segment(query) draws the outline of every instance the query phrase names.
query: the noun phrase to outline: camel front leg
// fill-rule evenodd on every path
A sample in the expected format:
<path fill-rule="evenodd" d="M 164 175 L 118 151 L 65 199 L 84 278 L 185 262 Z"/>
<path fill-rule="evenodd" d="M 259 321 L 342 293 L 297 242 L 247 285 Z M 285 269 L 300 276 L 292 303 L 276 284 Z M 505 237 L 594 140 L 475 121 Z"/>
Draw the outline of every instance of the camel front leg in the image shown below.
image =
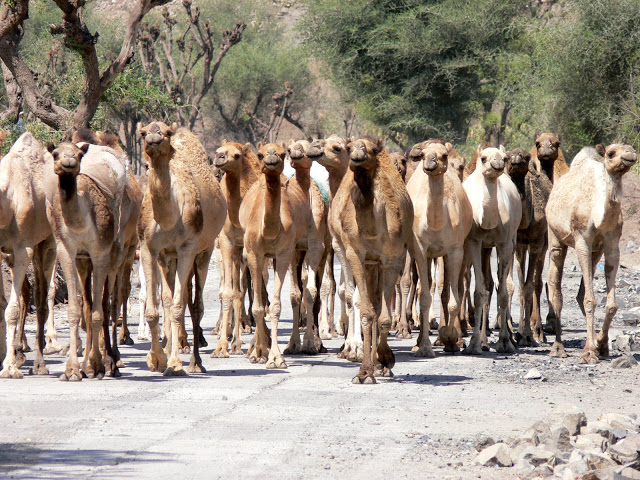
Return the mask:
<path fill-rule="evenodd" d="M 118 345 L 133 345 L 134 343 L 128 325 L 128 308 L 131 291 L 131 275 L 135 253 L 135 247 L 130 247 L 126 257 L 122 272 L 122 278 L 121 287 L 118 293 L 118 300 L 120 305 L 122 305 L 122 314 L 123 316 L 122 327 L 119 334 L 118 341 Z"/>
<path fill-rule="evenodd" d="M 193 331 L 198 332 L 201 330 L 200 323 L 204 315 L 203 289 L 206 282 L 209 264 L 213 251 L 207 250 L 198 254 L 195 259 L 194 264 L 195 295 L 192 318 Z M 203 367 L 201 358 L 199 352 L 200 344 L 194 332 L 194 346 L 190 361 L 190 364 L 187 370 L 190 373 L 205 373 L 206 369 Z"/>
<path fill-rule="evenodd" d="M 397 326 L 396 338 L 411 338 L 411 331 L 406 312 L 407 297 L 408 297 L 411 284 L 411 272 L 414 259 L 409 252 L 407 252 L 403 270 L 399 285 L 399 289 L 396 294 L 396 312 L 398 319 L 396 328 Z"/>
<path fill-rule="evenodd" d="M 530 280 L 532 284 L 531 291 L 531 307 L 528 311 L 530 315 L 528 320 L 532 330 L 534 343 L 541 342 L 546 342 L 545 332 L 543 331 L 540 309 L 540 301 L 542 289 L 542 274 L 547 248 L 546 238 L 542 244 L 530 247 L 530 263 L 529 267 L 533 270 L 530 276 Z"/>
<path fill-rule="evenodd" d="M 617 272 L 619 265 L 619 238 L 606 238 L 604 246 L 605 264 L 605 271 L 607 290 L 607 297 L 605 309 L 605 317 L 602 328 L 597 338 L 598 356 L 605 357 L 609 356 L 608 332 L 612 321 L 617 312 L 618 306 L 615 295 L 615 283 Z"/>
<path fill-rule="evenodd" d="M 447 325 L 441 328 L 439 334 L 442 339 L 444 346 L 444 351 L 454 353 L 465 347 L 462 335 L 463 335 L 460 322 L 460 316 L 461 304 L 459 283 L 464 254 L 462 249 L 450 250 L 444 262 L 444 267 L 446 271 L 446 276 L 448 280 L 443 284 L 442 288 L 449 291 L 449 296 L 447 305 L 448 315 L 448 320 Z"/>
<path fill-rule="evenodd" d="M 513 241 L 507 242 L 506 245 L 500 245 L 496 247 L 498 260 L 497 272 L 498 274 L 498 290 L 497 294 L 498 300 L 498 317 L 500 321 L 500 327 L 499 338 L 495 348 L 498 353 L 516 353 L 516 348 L 511 339 L 511 334 L 509 328 L 510 309 L 509 296 L 507 290 L 507 284 L 508 270 L 512 268 L 515 239 Z"/>
<path fill-rule="evenodd" d="M 57 257 L 62 269 L 67 284 L 68 298 L 67 315 L 70 331 L 70 341 L 68 354 L 68 358 L 64 372 L 59 378 L 63 381 L 80 381 L 83 377 L 80 371 L 80 367 L 78 359 L 78 346 L 80 314 L 80 308 L 78 295 L 79 291 L 79 283 L 75 258 L 76 252 L 61 241 L 57 244 Z"/>
<path fill-rule="evenodd" d="M 291 288 L 290 286 L 290 299 L 292 307 L 292 330 L 289 342 L 283 353 L 292 355 L 302 353 L 302 345 L 300 339 L 300 311 L 302 295 L 300 288 L 300 275 L 303 264 L 303 259 L 299 251 L 294 252 L 293 260 L 289 267 Z M 307 328 L 307 332 L 312 331 L 312 328 Z M 307 326 L 311 324 L 307 320 Z"/>
<path fill-rule="evenodd" d="M 327 253 L 325 263 L 325 270 L 321 282 L 320 293 L 322 309 L 321 307 L 320 324 L 322 331 L 322 325 L 328 325 L 328 333 L 331 338 L 335 338 L 338 334 L 342 334 L 340 326 L 335 324 L 334 314 L 336 287 L 333 264 L 334 258 L 333 247 L 327 246 Z"/>
<path fill-rule="evenodd" d="M 483 342 L 481 336 L 480 328 L 482 323 L 483 310 L 487 299 L 487 294 L 485 291 L 485 281 L 483 273 L 482 250 L 481 243 L 476 241 L 468 241 L 465 242 L 465 260 L 462 262 L 467 265 L 471 262 L 473 266 L 475 279 L 474 304 L 474 330 L 468 346 L 464 351 L 465 354 L 481 355 L 483 350 Z"/>
<path fill-rule="evenodd" d="M 266 369 L 287 368 L 287 366 L 278 345 L 278 326 L 281 309 L 281 291 L 287 271 L 291 262 L 291 253 L 288 252 L 283 255 L 277 257 L 274 261 L 274 291 L 269 309 L 269 316 L 271 323 L 271 347 L 266 365 Z M 312 315 L 306 317 L 311 319 L 307 325 L 307 331 L 313 331 L 313 320 Z"/>
<path fill-rule="evenodd" d="M 34 361 L 33 373 L 36 375 L 47 375 L 49 371 L 46 367 L 44 359 L 44 352 L 46 345 L 44 330 L 48 315 L 48 292 L 51 279 L 56 260 L 55 245 L 52 239 L 43 242 L 36 246 L 34 250 L 33 264 L 34 266 L 37 326 L 36 339 L 36 357 Z"/>
<path fill-rule="evenodd" d="M 26 358 L 25 353 L 31 352 L 31 349 L 28 344 L 25 332 L 25 328 L 26 318 L 32 294 L 31 287 L 25 273 L 25 277 L 22 284 L 19 305 L 20 303 L 20 312 L 18 326 L 16 334 L 17 338 L 20 339 L 20 347 L 16 352 L 17 363 L 19 367 L 23 366 L 26 362 Z M 29 249 L 29 258 L 33 257 L 33 249 Z"/>
<path fill-rule="evenodd" d="M 2 369 L 4 360 L 5 360 L 7 352 L 7 346 L 11 347 L 11 341 L 8 342 L 7 335 L 7 331 L 5 317 L 5 312 L 7 303 L 4 291 L 4 285 L 3 276 L 4 275 L 0 274 L 0 369 Z"/>
<path fill-rule="evenodd" d="M 147 297 L 147 287 L 141 260 L 140 260 L 138 268 L 138 274 L 140 282 L 140 289 L 138 294 L 139 304 L 139 321 L 137 337 L 138 340 L 149 340 L 150 334 L 149 326 L 144 316 L 146 307 Z"/>
<path fill-rule="evenodd" d="M 147 355 L 147 364 L 152 372 L 159 371 L 164 371 L 167 367 L 167 357 L 160 343 L 159 322 L 159 313 L 158 308 L 159 304 L 158 291 L 159 280 L 158 257 L 157 252 L 152 252 L 146 244 L 142 243 L 140 250 L 140 261 L 142 265 L 147 286 L 147 294 L 144 312 L 145 318 L 150 330 L 151 342 L 150 350 Z"/>
<path fill-rule="evenodd" d="M 420 294 L 420 312 L 419 317 L 421 322 L 420 327 L 420 333 L 418 338 L 417 349 L 415 349 L 413 354 L 418 357 L 426 357 L 431 358 L 435 357 L 429 337 L 430 322 L 428 313 L 432 303 L 431 286 L 431 259 L 426 256 L 425 252 L 418 249 L 415 256 L 415 260 L 417 267 L 418 274 L 421 283 Z"/>
<path fill-rule="evenodd" d="M 46 345 L 44 351 L 45 356 L 46 355 L 54 354 L 62 351 L 63 347 L 59 343 L 57 339 L 57 335 L 54 318 L 55 296 L 56 290 L 55 279 L 57 260 L 55 256 L 55 247 L 52 254 L 54 257 L 51 275 L 47 278 L 49 279 L 47 299 L 48 309 L 46 324 L 46 337 L 45 335 Z"/>
<path fill-rule="evenodd" d="M 393 377 L 392 369 L 395 364 L 395 357 L 389 345 L 387 340 L 391 326 L 391 297 L 398 277 L 402 272 L 402 268 L 404 263 L 401 258 L 394 262 L 386 262 L 381 265 L 378 275 L 378 283 L 376 295 L 382 295 L 378 302 L 382 302 L 377 310 L 378 316 L 378 324 L 380 336 L 376 351 L 377 357 L 377 361 L 382 365 L 382 371 L 377 376 L 389 377 Z"/>
<path fill-rule="evenodd" d="M 348 323 L 345 341 L 342 351 L 337 356 L 353 362 L 361 362 L 363 358 L 363 342 L 361 336 L 361 329 L 359 309 L 359 299 L 356 305 L 356 291 L 354 278 L 341 245 L 334 243 L 334 250 L 338 256 L 341 266 L 344 283 L 344 302 Z M 358 295 L 362 294 L 358 290 Z"/>
<path fill-rule="evenodd" d="M 324 247 L 321 242 L 314 241 L 310 241 L 308 250 L 304 260 L 307 275 L 302 292 L 302 300 L 306 318 L 307 329 L 304 336 L 302 349 L 303 353 L 310 355 L 314 355 L 326 350 L 322 344 L 322 339 L 331 339 L 328 325 L 320 325 L 319 320 L 316 326 L 316 319 L 318 319 L 318 289 L 317 285 L 319 274 L 321 261 L 323 260 Z"/>
<path fill-rule="evenodd" d="M 222 266 L 221 297 L 222 301 L 221 306 L 222 318 L 220 324 L 219 330 L 220 335 L 215 349 L 211 354 L 211 358 L 229 358 L 229 353 L 228 339 L 229 335 L 229 328 L 233 311 L 234 299 L 237 293 L 236 288 L 239 292 L 239 259 L 235 250 L 230 240 L 223 234 L 219 238 Z M 236 319 L 238 315 L 236 311 Z"/>
<path fill-rule="evenodd" d="M 107 272 L 105 267 L 109 262 L 109 258 L 92 258 L 93 270 L 93 276 L 91 288 L 92 307 L 90 312 L 90 316 L 87 321 L 88 326 L 90 324 L 87 334 L 90 339 L 90 346 L 88 356 L 88 362 L 85 358 L 85 372 L 88 378 L 103 378 L 106 371 L 100 347 L 100 331 L 104 329 L 105 322 L 103 306 L 103 297 L 105 289 L 105 283 L 107 280 Z M 105 339 L 106 349 L 110 350 L 108 330 L 105 333 Z M 117 372 L 117 368 L 113 364 L 113 369 Z M 110 368 L 112 360 L 108 361 Z M 107 355 L 112 354 L 108 350 Z"/>
<path fill-rule="evenodd" d="M 253 298 L 252 311 L 256 324 L 252 348 L 247 354 L 251 363 L 266 363 L 269 339 L 264 319 L 265 315 L 265 304 L 262 292 L 263 288 L 263 278 L 262 274 L 265 261 L 264 257 L 253 252 L 247 252 L 247 259 L 253 283 Z"/>
<path fill-rule="evenodd" d="M 594 321 L 594 316 L 596 303 L 593 286 L 592 240 L 582 237 L 577 237 L 575 243 L 576 253 L 582 270 L 582 274 L 585 290 L 584 307 L 587 326 L 587 338 L 583 353 L 580 358 L 579 363 L 591 364 L 598 363 L 596 339 L 596 333 Z"/>
<path fill-rule="evenodd" d="M 549 257 L 550 257 L 547 281 L 549 298 L 553 308 L 555 317 L 555 333 L 556 337 L 550 353 L 551 357 L 564 358 L 567 356 L 561 338 L 562 329 L 561 324 L 561 313 L 563 301 L 562 288 L 562 273 L 567 251 L 567 247 L 561 244 L 559 240 L 556 238 L 551 229 L 548 230 L 549 246 Z"/>

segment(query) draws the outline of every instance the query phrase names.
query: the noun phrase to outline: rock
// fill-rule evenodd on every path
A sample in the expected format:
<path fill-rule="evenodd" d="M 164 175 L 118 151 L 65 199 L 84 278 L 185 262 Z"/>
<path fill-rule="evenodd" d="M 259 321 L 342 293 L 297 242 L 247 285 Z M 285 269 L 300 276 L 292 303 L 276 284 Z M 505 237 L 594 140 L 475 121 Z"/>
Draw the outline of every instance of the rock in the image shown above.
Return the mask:
<path fill-rule="evenodd" d="M 605 452 L 609 446 L 609 441 L 604 437 L 598 433 L 590 433 L 577 436 L 575 440 L 575 447 L 582 450 L 588 450 L 595 449 L 600 451 Z"/>
<path fill-rule="evenodd" d="M 580 427 L 587 424 L 586 414 L 575 407 L 571 407 L 565 411 L 561 411 L 552 413 L 546 416 L 545 420 L 549 425 L 557 424 L 565 426 L 569 431 L 570 435 L 577 435 L 580 431 Z"/>
<path fill-rule="evenodd" d="M 611 361 L 611 367 L 617 369 L 631 368 L 638 365 L 638 363 L 635 359 L 633 355 L 623 355 Z"/>
<path fill-rule="evenodd" d="M 635 417 L 628 415 L 612 412 L 611 413 L 607 413 L 599 417 L 598 420 L 607 424 L 614 428 L 630 430 L 631 431 L 637 431 L 640 424 L 637 419 L 637 416 Z"/>
<path fill-rule="evenodd" d="M 554 472 L 552 467 L 546 464 L 542 464 L 538 466 L 529 474 L 529 478 L 538 478 L 542 477 L 543 478 L 552 476 Z"/>
<path fill-rule="evenodd" d="M 625 464 L 633 462 L 640 461 L 640 435 L 636 434 L 629 434 L 631 435 L 609 447 L 608 452 L 613 460 L 620 464 Z"/>
<path fill-rule="evenodd" d="M 581 475 L 589 470 L 585 460 L 579 460 L 571 463 L 558 465 L 554 468 L 554 473 L 555 477 L 559 477 L 563 480 L 575 480 L 576 478 L 580 478 Z"/>
<path fill-rule="evenodd" d="M 578 449 L 574 449 L 569 459 L 569 464 L 576 462 L 584 461 L 589 470 L 597 470 L 616 466 L 616 463 L 612 459 L 596 450 L 585 451 Z"/>
<path fill-rule="evenodd" d="M 624 353 L 631 353 L 631 345 L 633 341 L 630 335 L 623 334 L 619 335 L 613 340 L 612 345 L 614 349 Z"/>
<path fill-rule="evenodd" d="M 495 444 L 495 442 L 492 438 L 485 435 L 478 435 L 476 438 L 476 444 L 475 449 L 479 452 L 490 446 Z"/>
<path fill-rule="evenodd" d="M 616 480 L 640 480 L 640 465 L 636 464 L 632 464 L 630 465 L 626 465 L 618 469 L 615 473 L 613 479 Z"/>
<path fill-rule="evenodd" d="M 584 473 L 581 478 L 583 480 L 611 480 L 614 478 L 615 470 L 612 466 L 607 468 L 592 470 Z"/>
<path fill-rule="evenodd" d="M 475 462 L 484 466 L 492 466 L 496 465 L 502 467 L 509 467 L 513 465 L 510 454 L 510 449 L 505 443 L 498 443 L 490 446 L 481 451 L 476 457 Z"/>
<path fill-rule="evenodd" d="M 615 428 L 606 423 L 602 421 L 594 421 L 589 423 L 581 429 L 581 434 L 597 433 L 608 440 L 610 444 L 614 444 L 620 439 L 626 437 L 628 431 L 625 429 Z"/>
<path fill-rule="evenodd" d="M 535 429 L 530 428 L 524 432 L 520 437 L 515 440 L 511 446 L 513 447 L 519 444 L 526 443 L 531 444 L 535 446 L 540 443 L 538 433 Z"/>
<path fill-rule="evenodd" d="M 557 453 L 542 446 L 530 446 L 525 448 L 519 456 L 519 460 L 525 460 L 536 467 L 543 464 L 548 464 L 554 466 L 560 463 L 564 463 L 561 453 Z"/>
<path fill-rule="evenodd" d="M 524 377 L 524 379 L 528 380 L 532 380 L 541 379 L 543 375 L 535 368 L 531 368 Z"/>
<path fill-rule="evenodd" d="M 525 460 L 521 458 L 514 466 L 514 470 L 516 474 L 521 477 L 526 477 L 530 475 L 535 469 L 535 467 Z"/>
<path fill-rule="evenodd" d="M 574 449 L 573 445 L 571 444 L 569 430 L 565 426 L 559 425 L 561 426 L 555 426 L 551 428 L 551 433 L 549 437 L 545 442 L 544 445 L 552 450 L 558 450 L 563 453 L 570 452 Z"/>
<path fill-rule="evenodd" d="M 622 313 L 621 318 L 625 326 L 637 326 L 640 320 L 640 318 L 637 313 L 628 311 L 629 312 L 626 312 Z M 635 291 L 635 287 L 633 292 L 638 293 L 636 292 Z"/>
<path fill-rule="evenodd" d="M 539 439 L 539 443 L 545 441 L 549 436 L 551 432 L 549 424 L 545 421 L 538 421 L 529 428 L 532 429 L 537 433 Z"/>
<path fill-rule="evenodd" d="M 615 283 L 617 283 L 617 287 L 627 287 L 632 285 L 626 280 L 622 278 L 621 278 Z"/>

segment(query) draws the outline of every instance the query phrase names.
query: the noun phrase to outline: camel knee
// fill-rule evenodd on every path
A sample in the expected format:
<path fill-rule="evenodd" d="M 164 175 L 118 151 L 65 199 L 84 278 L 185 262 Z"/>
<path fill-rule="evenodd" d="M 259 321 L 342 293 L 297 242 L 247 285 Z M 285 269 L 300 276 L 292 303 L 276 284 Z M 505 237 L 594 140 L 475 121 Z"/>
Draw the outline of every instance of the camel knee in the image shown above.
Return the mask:
<path fill-rule="evenodd" d="M 257 302 L 254 302 L 252 306 L 252 312 L 255 319 L 258 320 L 263 319 L 265 314 L 265 308 L 257 305 Z"/>
<path fill-rule="evenodd" d="M 606 318 L 611 318 L 616 315 L 618 309 L 618 305 L 617 302 L 613 301 L 612 303 L 607 302 L 607 304 L 605 308 L 606 310 Z"/>
<path fill-rule="evenodd" d="M 20 308 L 17 302 L 10 302 L 5 310 L 5 316 L 6 322 L 9 327 L 16 327 L 17 325 L 20 314 Z"/>
<path fill-rule="evenodd" d="M 291 289 L 290 295 L 290 299 L 293 307 L 295 308 L 299 306 L 301 302 L 302 296 L 300 290 L 296 288 L 297 289 Z"/>

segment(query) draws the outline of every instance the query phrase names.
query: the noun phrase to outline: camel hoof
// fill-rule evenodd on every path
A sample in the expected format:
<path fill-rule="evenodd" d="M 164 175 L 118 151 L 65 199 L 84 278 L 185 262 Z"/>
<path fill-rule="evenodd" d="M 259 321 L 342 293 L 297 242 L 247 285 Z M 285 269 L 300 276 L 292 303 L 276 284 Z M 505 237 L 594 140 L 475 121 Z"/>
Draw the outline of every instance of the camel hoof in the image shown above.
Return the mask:
<path fill-rule="evenodd" d="M 354 377 L 353 376 L 352 383 L 355 384 L 375 384 L 377 383 L 375 379 L 372 375 L 368 375 L 362 376 L 358 375 Z"/>
<path fill-rule="evenodd" d="M 302 347 L 301 352 L 302 354 L 307 355 L 317 355 L 319 352 L 315 345 L 311 344 L 312 345 L 306 345 Z"/>
<path fill-rule="evenodd" d="M 514 353 L 517 351 L 516 348 L 511 341 L 507 338 L 508 339 L 499 339 L 495 346 L 495 349 L 497 353 Z"/>
<path fill-rule="evenodd" d="M 167 367 L 167 358 L 163 351 L 162 353 L 162 357 L 153 352 L 149 352 L 147 355 L 147 364 L 151 372 L 164 371 Z"/>
<path fill-rule="evenodd" d="M 587 350 L 582 354 L 579 360 L 580 365 L 581 364 L 597 364 L 599 360 L 595 352 L 591 350 Z"/>
<path fill-rule="evenodd" d="M 247 334 L 251 334 L 252 332 L 252 328 L 249 324 L 242 329 L 243 333 Z"/>
<path fill-rule="evenodd" d="M 598 345 L 598 356 L 601 357 L 609 357 L 609 350 L 608 341 L 603 341 L 602 344 L 599 340 Z"/>
<path fill-rule="evenodd" d="M 330 340 L 334 337 L 332 335 L 329 331 L 323 330 L 321 330 L 319 335 L 321 340 Z"/>
<path fill-rule="evenodd" d="M 24 350 L 18 350 L 20 351 L 16 351 L 15 360 L 15 367 L 18 368 L 23 367 L 26 362 L 26 358 L 24 354 Z"/>
<path fill-rule="evenodd" d="M 187 372 L 190 374 L 199 373 L 206 373 L 206 369 L 200 364 L 190 364 L 187 368 Z"/>
<path fill-rule="evenodd" d="M 288 368 L 288 367 L 283 357 L 274 357 L 276 358 L 269 359 L 269 360 L 266 364 L 266 368 L 269 369 L 284 369 Z"/>
<path fill-rule="evenodd" d="M 0 372 L 0 378 L 9 379 L 22 379 L 23 377 L 22 371 L 21 373 L 18 368 L 11 366 L 9 366 L 5 368 Z"/>
<path fill-rule="evenodd" d="M 219 334 L 219 329 L 218 327 L 214 327 L 210 332 L 210 335 L 214 335 L 214 336 Z"/>
<path fill-rule="evenodd" d="M 481 347 L 482 351 L 487 352 L 491 351 L 490 350 L 490 348 L 488 344 L 483 344 Z"/>
<path fill-rule="evenodd" d="M 149 337 L 145 335 L 138 335 L 137 338 L 138 341 L 148 341 L 149 339 Z"/>
<path fill-rule="evenodd" d="M 52 342 L 47 345 L 43 351 L 44 356 L 45 355 L 49 355 L 56 354 L 62 351 L 62 346 L 60 345 L 56 342 Z"/>
<path fill-rule="evenodd" d="M 242 348 L 238 346 L 233 346 L 230 353 L 232 355 L 243 355 L 244 353 L 242 350 Z"/>
<path fill-rule="evenodd" d="M 186 371 L 182 368 L 175 367 L 169 367 L 163 372 L 163 376 L 168 377 L 186 376 L 188 375 Z"/>
<path fill-rule="evenodd" d="M 565 349 L 562 343 L 556 342 L 553 345 L 549 354 L 549 356 L 557 358 L 566 358 L 567 356 Z"/>
<path fill-rule="evenodd" d="M 118 344 L 121 345 L 127 345 L 129 346 L 134 345 L 134 341 L 128 334 L 126 337 L 120 338 Z"/>
<path fill-rule="evenodd" d="M 399 329 L 396 333 L 396 338 L 407 339 L 413 338 L 412 337 L 411 332 L 407 329 Z"/>
<path fill-rule="evenodd" d="M 429 321 L 429 323 L 430 329 L 437 330 L 438 328 L 438 323 L 436 319 L 437 318 L 431 318 Z"/>
<path fill-rule="evenodd" d="M 419 350 L 419 346 L 418 345 L 414 345 L 411 350 L 411 353 L 414 353 L 418 351 Z"/>
<path fill-rule="evenodd" d="M 524 336 L 519 333 L 517 333 L 515 337 L 518 346 L 529 347 L 537 347 L 538 345 L 536 341 L 534 340 L 532 336 L 528 335 Z"/>
<path fill-rule="evenodd" d="M 455 341 L 453 342 L 448 342 L 444 344 L 444 352 L 451 353 L 456 353 L 460 351 L 460 347 Z"/>
<path fill-rule="evenodd" d="M 211 353 L 210 357 L 213 358 L 229 358 L 229 353 L 227 349 L 225 348 L 216 348 L 216 350 Z"/>
<path fill-rule="evenodd" d="M 34 375 L 48 375 L 50 372 L 43 363 L 41 364 L 34 364 L 34 366 L 31 372 Z"/>
<path fill-rule="evenodd" d="M 348 361 L 360 363 L 363 361 L 363 355 L 364 357 L 362 350 L 358 349 L 355 349 L 348 353 L 347 357 L 346 357 Z"/>
<path fill-rule="evenodd" d="M 543 328 L 543 332 L 549 334 L 554 334 L 556 333 L 555 328 L 555 324 L 551 323 L 547 323 Z"/>
<path fill-rule="evenodd" d="M 285 349 L 283 353 L 285 354 L 292 355 L 297 355 L 301 353 L 302 351 L 301 347 L 299 344 L 289 343 Z"/>
<path fill-rule="evenodd" d="M 178 353 L 181 354 L 189 354 L 191 353 L 191 349 L 189 345 L 178 348 Z"/>
<path fill-rule="evenodd" d="M 435 358 L 435 354 L 434 353 L 431 349 L 422 348 L 415 346 L 416 350 L 412 352 L 412 353 L 414 357 L 429 358 Z"/>

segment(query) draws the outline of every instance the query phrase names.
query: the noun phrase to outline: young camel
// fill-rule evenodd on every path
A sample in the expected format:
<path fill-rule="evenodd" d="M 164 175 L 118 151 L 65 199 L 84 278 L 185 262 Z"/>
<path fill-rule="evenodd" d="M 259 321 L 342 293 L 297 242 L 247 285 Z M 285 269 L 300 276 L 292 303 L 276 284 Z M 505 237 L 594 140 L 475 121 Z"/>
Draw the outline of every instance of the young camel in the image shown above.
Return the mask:
<path fill-rule="evenodd" d="M 540 297 L 542 290 L 542 272 L 547 246 L 547 225 L 545 213 L 545 209 L 552 186 L 551 181 L 544 175 L 529 167 L 531 157 L 530 153 L 520 149 L 508 151 L 509 159 L 507 165 L 507 173 L 514 183 L 520 196 L 522 208 L 522 217 L 517 234 L 517 242 L 515 255 L 519 282 L 520 320 L 516 337 L 518 345 L 534 346 L 539 342 L 544 341 L 540 312 Z M 510 283 L 509 290 L 514 289 Z M 526 264 L 528 255 L 528 268 Z M 509 274 L 511 278 L 511 269 Z"/>
<path fill-rule="evenodd" d="M 222 317 L 218 344 L 211 357 L 229 357 L 228 344 L 228 329 L 232 317 L 234 321 L 231 354 L 242 355 L 241 321 L 244 310 L 243 303 L 244 293 L 241 283 L 241 269 L 244 268 L 242 258 L 244 242 L 244 230 L 240 224 L 239 213 L 241 202 L 252 185 L 260 179 L 260 165 L 257 157 L 250 147 L 249 143 L 243 145 L 231 142 L 223 141 L 214 158 L 214 166 L 225 173 L 221 184 L 223 194 L 227 202 L 227 217 L 219 237 L 219 245 L 222 262 L 222 286 L 221 290 L 222 304 Z"/>
<path fill-rule="evenodd" d="M 341 300 L 342 309 L 340 322 L 342 329 L 346 334 L 345 342 L 337 357 L 360 363 L 363 359 L 363 345 L 361 333 L 361 325 L 354 312 L 354 302 L 355 286 L 354 279 L 344 253 L 329 222 L 329 229 L 332 239 L 332 249 L 338 257 L 341 267 L 341 283 L 338 293 Z M 344 139 L 336 135 L 332 135 L 326 139 L 315 140 L 309 146 L 306 152 L 307 156 L 327 169 L 329 176 L 330 199 L 329 218 L 334 207 L 334 200 L 343 179 L 349 169 L 349 153 L 347 149 L 347 144 L 351 139 Z"/>
<path fill-rule="evenodd" d="M 359 372 L 353 379 L 353 383 L 375 383 L 374 374 L 390 375 L 395 359 L 387 341 L 391 323 L 391 302 L 394 289 L 405 262 L 407 248 L 411 239 L 411 230 L 413 218 L 413 207 L 401 177 L 385 150 L 380 139 L 363 138 L 349 143 L 347 147 L 350 159 L 349 168 L 342 181 L 331 206 L 329 220 L 333 232 L 339 246 L 339 250 L 343 252 L 360 294 L 360 318 L 364 335 L 362 364 Z M 383 370 L 376 370 L 379 362 Z"/>
<path fill-rule="evenodd" d="M 413 202 L 414 212 L 411 253 L 416 262 L 421 283 L 420 308 L 421 327 L 416 356 L 434 356 L 429 339 L 429 311 L 432 299 L 431 288 L 431 259 L 444 257 L 443 288 L 449 290 L 448 314 L 443 315 L 445 323 L 440 325 L 439 338 L 448 352 L 459 351 L 459 345 L 462 341 L 462 333 L 459 321 L 460 301 L 458 284 L 464 253 L 464 243 L 473 223 L 473 213 L 471 205 L 455 171 L 448 169 L 448 159 L 453 146 L 441 140 L 431 140 L 420 144 L 422 168 L 415 171 L 407 185 L 407 190 Z"/>
<path fill-rule="evenodd" d="M 580 358 L 579 363 L 598 363 L 598 356 L 606 357 L 609 353 L 608 330 L 618 308 L 615 296 L 615 282 L 619 261 L 619 242 L 622 230 L 622 177 L 637 161 L 636 151 L 629 145 L 613 144 L 606 147 L 584 148 L 575 157 L 568 173 L 556 182 L 550 194 L 546 209 L 548 227 L 550 258 L 548 281 L 551 302 L 557 316 L 556 337 L 550 355 L 556 357 L 567 357 L 561 339 L 561 312 L 563 300 L 561 289 L 562 270 L 568 246 L 575 249 L 582 271 L 582 277 L 585 287 L 585 295 L 581 302 L 587 325 L 587 338 L 583 353 Z M 604 253 L 607 294 L 604 323 L 597 337 L 593 318 L 596 304 L 593 288 L 593 277 L 596 266 Z"/>
<path fill-rule="evenodd" d="M 68 290 L 68 316 L 70 328 L 70 341 L 69 356 L 65 370 L 60 379 L 66 381 L 78 381 L 82 379 L 77 354 L 77 344 L 80 313 L 77 293 L 82 291 L 84 312 L 87 325 L 87 344 L 84 358 L 83 371 L 88 377 L 119 376 L 108 333 L 108 323 L 104 315 L 103 295 L 112 293 L 105 286 L 108 275 L 114 274 L 118 266 L 117 261 L 122 252 L 120 214 L 126 179 L 125 158 L 109 147 L 64 142 L 55 147 L 52 143 L 47 143 L 48 159 L 44 174 L 47 214 L 56 242 L 57 257 L 63 270 Z M 100 350 L 100 328 L 103 332 L 105 344 L 105 357 Z"/>
<path fill-rule="evenodd" d="M 300 189 L 292 186 L 291 180 L 282 175 L 286 150 L 284 144 L 269 143 L 265 145 L 258 143 L 258 153 L 262 174 L 259 180 L 249 189 L 242 202 L 239 212 L 240 225 L 244 230 L 244 246 L 253 284 L 253 313 L 256 323 L 256 331 L 254 337 L 254 345 L 249 357 L 252 363 L 266 363 L 266 368 L 288 368 L 278 345 L 278 326 L 281 304 L 281 290 L 285 276 L 293 258 L 295 246 L 305 235 L 310 221 L 311 211 L 307 200 Z M 271 333 L 270 346 L 265 321 L 265 308 L 263 296 L 263 271 L 268 257 L 273 258 L 274 268 L 274 290 L 268 310 L 271 323 Z"/>
<path fill-rule="evenodd" d="M 27 131 L 15 143 L 0 163 L 0 245 L 7 258 L 11 271 L 12 285 L 8 305 L 5 298 L 1 274 L 0 278 L 0 364 L 4 367 L 0 372 L 0 378 L 23 378 L 19 369 L 24 363 L 22 335 L 17 335 L 17 326 L 22 316 L 26 314 L 27 305 L 22 297 L 22 291 L 26 281 L 25 275 L 30 260 L 33 259 L 35 277 L 37 316 L 36 351 L 33 372 L 38 375 L 49 374 L 44 362 L 43 351 L 45 347 L 44 326 L 47 315 L 47 290 L 55 262 L 55 246 L 46 214 L 45 197 L 43 186 L 43 171 L 45 162 L 42 145 Z"/>
<path fill-rule="evenodd" d="M 313 162 L 305 153 L 310 144 L 307 140 L 291 141 L 286 150 L 292 166 L 295 170 L 295 174 L 290 180 L 291 187 L 299 189 L 304 196 L 311 212 L 306 233 L 297 244 L 290 270 L 291 276 L 291 298 L 293 313 L 293 325 L 290 342 L 285 350 L 284 354 L 294 354 L 298 353 L 311 354 L 318 354 L 323 346 L 318 332 L 315 328 L 314 308 L 317 300 L 317 283 L 323 276 L 327 255 L 325 245 L 329 245 L 330 239 L 327 223 L 328 207 L 316 182 L 312 180 L 310 172 Z M 301 312 L 304 312 L 306 319 L 306 331 L 301 345 L 299 331 Z M 331 338 L 328 325 L 317 326 L 325 338 Z M 301 292 L 298 280 L 302 281 L 302 268 L 306 266 L 306 282 Z"/>
<path fill-rule="evenodd" d="M 503 174 L 507 158 L 504 148 L 483 148 L 478 156 L 476 168 L 462 183 L 473 209 L 473 224 L 464 246 L 464 269 L 468 269 L 472 263 L 475 276 L 475 290 L 474 295 L 475 315 L 474 332 L 465 353 L 480 354 L 489 348 L 486 332 L 487 322 L 482 322 L 483 310 L 488 310 L 487 300 L 488 294 L 483 266 L 489 260 L 490 248 L 496 246 L 498 261 L 498 318 L 502 319 L 499 337 L 495 350 L 501 353 L 515 352 L 515 347 L 511 342 L 507 319 L 510 314 L 509 296 L 507 290 L 507 280 L 508 272 L 512 265 L 514 251 L 516 243 L 516 234 L 522 218 L 522 208 L 518 191 L 509 177 Z"/>
<path fill-rule="evenodd" d="M 184 128 L 178 129 L 176 125 L 168 126 L 162 122 L 153 122 L 147 126 L 139 125 L 139 132 L 144 141 L 144 156 L 149 164 L 147 190 L 144 197 L 138 224 L 138 234 L 140 241 L 140 255 L 146 281 L 148 297 L 144 313 L 151 331 L 151 349 L 147 356 L 147 364 L 152 371 L 163 371 L 165 376 L 186 375 L 179 356 L 181 327 L 184 323 L 184 315 L 189 293 L 186 289 L 192 269 L 195 276 L 195 296 L 194 305 L 197 309 L 192 316 L 194 338 L 189 373 L 205 372 L 199 353 L 199 323 L 203 312 L 202 293 L 215 240 L 222 228 L 227 214 L 227 206 L 219 184 L 211 171 L 206 152 L 196 136 Z M 165 323 L 170 323 L 170 356 L 168 360 L 159 342 L 158 320 L 158 261 L 162 263 L 163 296 L 171 296 L 170 318 L 165 317 Z"/>

